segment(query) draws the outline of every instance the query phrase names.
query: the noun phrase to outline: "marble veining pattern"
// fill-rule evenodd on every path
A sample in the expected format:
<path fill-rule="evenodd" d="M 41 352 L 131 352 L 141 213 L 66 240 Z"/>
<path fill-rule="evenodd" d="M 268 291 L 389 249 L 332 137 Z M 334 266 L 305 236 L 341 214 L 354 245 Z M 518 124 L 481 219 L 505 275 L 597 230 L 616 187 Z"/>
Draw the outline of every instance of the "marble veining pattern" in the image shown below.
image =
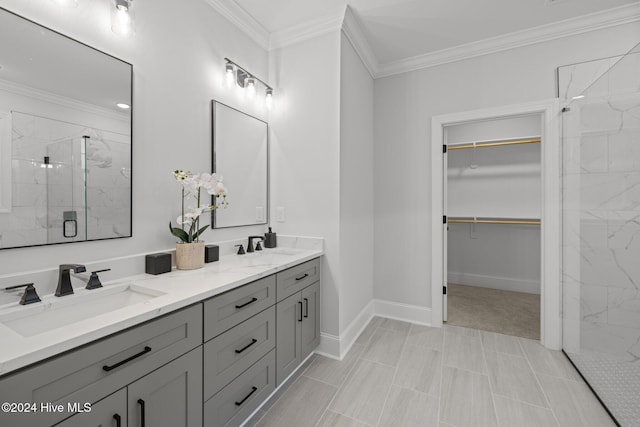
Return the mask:
<path fill-rule="evenodd" d="M 634 53 L 626 56 L 563 67 L 559 71 L 559 85 L 561 97 L 570 98 L 582 93 L 585 97 L 572 102 L 562 116 L 563 128 L 563 346 L 588 381 L 624 426 L 640 425 L 640 414 L 636 411 L 640 397 L 640 269 L 640 109 L 640 54 Z"/>

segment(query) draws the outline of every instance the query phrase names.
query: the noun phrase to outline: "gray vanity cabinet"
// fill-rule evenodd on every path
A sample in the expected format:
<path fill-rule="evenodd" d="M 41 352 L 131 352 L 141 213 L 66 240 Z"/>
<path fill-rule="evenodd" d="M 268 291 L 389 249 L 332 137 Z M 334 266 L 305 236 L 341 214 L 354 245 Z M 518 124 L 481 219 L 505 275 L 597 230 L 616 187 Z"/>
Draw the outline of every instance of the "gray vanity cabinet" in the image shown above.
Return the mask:
<path fill-rule="evenodd" d="M 276 336 L 277 368 L 276 373 L 278 386 L 294 371 L 319 343 L 320 339 L 319 320 L 319 281 L 278 302 L 276 309 L 276 323 L 277 327 Z"/>
<path fill-rule="evenodd" d="M 23 427 L 51 426 L 73 415 L 77 410 L 72 405 L 94 404 L 117 391 L 195 348 L 201 352 L 202 336 L 202 305 L 198 304 L 150 321 L 78 348 L 26 369 L 0 378 L 0 402 L 25 402 L 50 403 L 63 409 L 55 411 L 39 411 L 35 413 L 0 413 L 0 426 Z"/>
<path fill-rule="evenodd" d="M 56 425 L 56 427 L 127 427 L 127 394 L 126 389 L 122 389 L 117 392 L 97 402 L 91 406 L 91 412 L 79 413 Z"/>
<path fill-rule="evenodd" d="M 202 349 L 199 347 L 194 350 L 136 381 L 128 386 L 128 427 L 202 427 Z"/>

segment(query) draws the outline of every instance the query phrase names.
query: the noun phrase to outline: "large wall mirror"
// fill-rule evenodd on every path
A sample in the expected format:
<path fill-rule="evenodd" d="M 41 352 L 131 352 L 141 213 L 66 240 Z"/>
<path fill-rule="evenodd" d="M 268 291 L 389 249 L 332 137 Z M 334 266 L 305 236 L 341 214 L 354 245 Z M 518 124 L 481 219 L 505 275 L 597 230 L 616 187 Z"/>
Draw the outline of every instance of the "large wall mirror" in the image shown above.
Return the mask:
<path fill-rule="evenodd" d="M 266 224 L 268 220 L 268 126 L 266 122 L 214 100 L 212 106 L 213 140 L 213 171 L 223 176 L 225 185 L 229 191 L 229 206 L 223 209 L 214 210 L 212 214 L 213 228 L 221 228 L 262 224 Z"/>
<path fill-rule="evenodd" d="M 0 8 L 0 79 L 0 249 L 125 237 L 131 237 L 132 65 Z"/>

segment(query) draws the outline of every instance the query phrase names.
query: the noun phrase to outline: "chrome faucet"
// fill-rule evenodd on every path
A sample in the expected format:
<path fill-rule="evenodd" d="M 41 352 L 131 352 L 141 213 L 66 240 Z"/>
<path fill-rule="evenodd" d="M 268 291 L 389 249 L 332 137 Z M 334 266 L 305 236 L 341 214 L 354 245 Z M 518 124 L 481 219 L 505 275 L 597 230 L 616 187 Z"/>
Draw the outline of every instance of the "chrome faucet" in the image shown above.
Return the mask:
<path fill-rule="evenodd" d="M 59 275 L 57 288 L 54 295 L 58 297 L 68 295 L 74 293 L 73 288 L 71 283 L 70 272 L 72 270 L 76 273 L 85 272 L 86 270 L 85 266 L 77 264 L 64 264 L 59 266 Z"/>

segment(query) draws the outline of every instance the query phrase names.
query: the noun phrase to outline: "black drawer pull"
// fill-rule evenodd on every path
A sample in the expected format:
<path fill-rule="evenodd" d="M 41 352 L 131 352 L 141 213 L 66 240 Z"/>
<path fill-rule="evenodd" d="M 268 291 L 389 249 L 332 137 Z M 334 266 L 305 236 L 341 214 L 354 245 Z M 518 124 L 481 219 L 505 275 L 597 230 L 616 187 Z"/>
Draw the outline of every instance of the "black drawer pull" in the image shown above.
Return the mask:
<path fill-rule="evenodd" d="M 133 355 L 132 356 L 117 363 L 112 365 L 104 365 L 102 368 L 103 370 L 108 372 L 114 369 L 135 359 L 147 353 L 152 351 L 151 347 L 147 346 L 145 346 L 143 351 Z"/>
<path fill-rule="evenodd" d="M 259 300 L 255 297 L 254 296 L 251 300 L 245 303 L 240 305 L 236 305 L 235 307 L 236 309 L 240 309 L 249 305 Z"/>
<path fill-rule="evenodd" d="M 299 301 L 298 303 L 300 307 L 300 316 L 298 320 L 300 322 L 304 321 L 303 320 L 302 305 L 302 301 Z"/>
<path fill-rule="evenodd" d="M 116 422 L 116 427 L 121 427 L 121 416 L 117 413 L 113 415 L 113 418 Z"/>
<path fill-rule="evenodd" d="M 142 399 L 138 399 L 137 402 L 140 406 L 141 413 L 140 418 L 141 424 L 140 422 L 140 427 L 145 427 L 146 422 L 145 419 L 145 401 Z"/>
<path fill-rule="evenodd" d="M 297 277 L 294 279 L 297 281 L 299 281 L 309 276 L 310 275 L 306 273 L 302 275 L 303 276 Z"/>
<path fill-rule="evenodd" d="M 251 343 L 250 343 L 241 349 L 237 349 L 236 348 L 235 353 L 239 354 L 243 352 L 256 343 L 257 341 L 256 339 L 252 339 Z"/>
<path fill-rule="evenodd" d="M 257 387 L 253 386 L 252 389 L 252 391 L 240 401 L 238 402 L 237 400 L 235 403 L 236 406 L 241 406 L 256 390 L 257 392 Z"/>
<path fill-rule="evenodd" d="M 304 298 L 305 304 L 305 313 L 304 317 L 306 318 L 310 317 L 308 316 L 309 312 L 309 300 L 306 298 Z"/>

